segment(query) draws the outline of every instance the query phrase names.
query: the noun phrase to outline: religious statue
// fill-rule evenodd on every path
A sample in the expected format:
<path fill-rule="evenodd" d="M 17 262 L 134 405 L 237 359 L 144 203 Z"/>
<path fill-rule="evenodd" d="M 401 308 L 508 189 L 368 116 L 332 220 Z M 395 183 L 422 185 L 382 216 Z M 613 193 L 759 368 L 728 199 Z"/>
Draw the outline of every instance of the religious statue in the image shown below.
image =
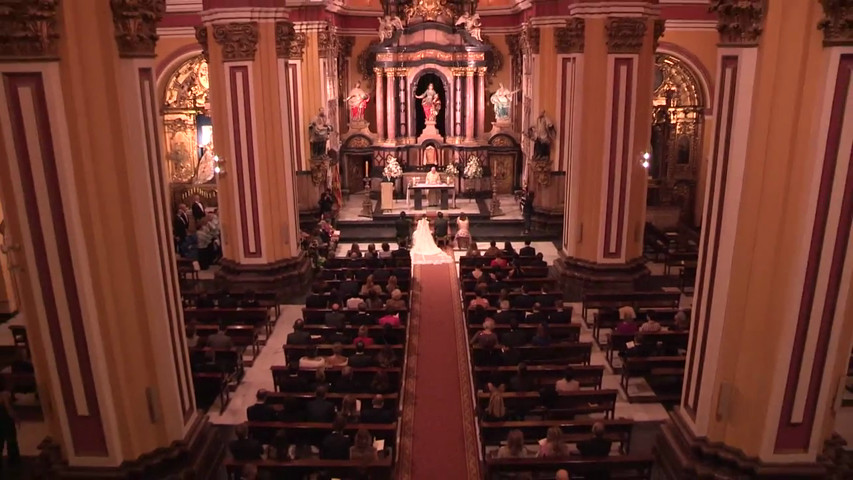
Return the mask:
<path fill-rule="evenodd" d="M 556 136 L 556 131 L 553 123 L 543 110 L 537 118 L 534 124 L 530 126 L 528 134 L 534 141 L 534 158 L 549 158 L 550 154 L 550 146 Z"/>
<path fill-rule="evenodd" d="M 214 150 L 212 142 L 211 142 L 203 146 L 204 150 L 204 153 L 198 163 L 196 174 L 193 179 L 193 184 L 201 184 L 209 182 L 214 177 L 216 164 Z"/>
<path fill-rule="evenodd" d="M 393 36 L 395 29 L 403 30 L 404 27 L 402 21 L 399 17 L 387 15 L 383 17 L 377 17 L 380 23 L 378 32 L 380 37 L 380 41 L 385 41 Z"/>
<path fill-rule="evenodd" d="M 519 90 L 511 91 L 504 87 L 502 83 L 499 83 L 499 88 L 494 92 L 490 98 L 490 102 L 492 103 L 494 108 L 496 119 L 499 122 L 508 122 L 510 119 L 510 109 L 512 101 L 512 96 Z"/>
<path fill-rule="evenodd" d="M 328 121 L 325 110 L 321 107 L 309 126 L 309 131 L 312 157 L 320 157 L 324 155 L 326 150 L 326 144 L 333 129 L 332 125 Z"/>
<path fill-rule="evenodd" d="M 483 42 L 481 31 L 482 22 L 479 13 L 470 14 L 466 13 L 459 17 L 455 23 L 456 27 L 463 23 L 465 29 L 472 37 L 480 42 Z"/>
<path fill-rule="evenodd" d="M 365 91 L 361 89 L 361 84 L 359 80 L 354 88 L 350 91 L 348 96 L 343 100 L 348 103 L 350 110 L 350 122 L 359 122 L 364 121 L 364 114 L 369 100 L 369 96 Z"/>
<path fill-rule="evenodd" d="M 415 99 L 422 99 L 421 104 L 425 114 L 426 122 L 435 123 L 438 114 L 441 108 L 441 100 L 438 94 L 434 89 L 433 84 L 430 82 L 427 88 L 422 94 L 415 95 Z"/>
<path fill-rule="evenodd" d="M 427 174 L 426 177 L 426 185 L 437 185 L 441 183 L 441 176 L 434 165 Z M 439 205 L 440 197 L 440 191 L 431 188 L 428 192 L 428 206 L 435 206 Z"/>

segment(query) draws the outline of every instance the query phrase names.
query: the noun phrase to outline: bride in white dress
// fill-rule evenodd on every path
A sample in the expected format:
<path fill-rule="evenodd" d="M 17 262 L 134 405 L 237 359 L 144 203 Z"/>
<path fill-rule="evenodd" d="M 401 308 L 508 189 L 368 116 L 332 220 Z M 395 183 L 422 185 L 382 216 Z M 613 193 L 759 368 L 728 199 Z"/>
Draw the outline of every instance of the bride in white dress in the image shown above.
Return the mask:
<path fill-rule="evenodd" d="M 412 236 L 413 244 L 410 254 L 413 264 L 430 264 L 453 263 L 452 257 L 438 247 L 435 242 L 432 234 L 430 230 L 429 221 L 426 217 L 422 217 L 418 222 L 415 230 Z"/>

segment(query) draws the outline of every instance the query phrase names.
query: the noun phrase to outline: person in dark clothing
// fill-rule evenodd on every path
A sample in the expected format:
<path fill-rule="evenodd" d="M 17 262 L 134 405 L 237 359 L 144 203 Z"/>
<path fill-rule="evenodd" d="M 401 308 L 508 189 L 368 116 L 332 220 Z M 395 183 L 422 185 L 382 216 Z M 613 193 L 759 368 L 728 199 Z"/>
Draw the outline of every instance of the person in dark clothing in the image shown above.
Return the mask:
<path fill-rule="evenodd" d="M 571 323 L 571 321 L 573 310 L 570 306 L 567 310 L 564 307 L 562 298 L 556 298 L 553 303 L 555 309 L 549 313 L 549 321 L 552 323 Z"/>
<path fill-rule="evenodd" d="M 519 392 L 534 391 L 537 389 L 534 381 L 527 373 L 527 364 L 523 362 L 518 364 L 516 375 L 510 378 L 508 385 L 510 391 Z"/>
<path fill-rule="evenodd" d="M 404 243 L 408 242 L 411 232 L 412 225 L 411 221 L 407 218 L 405 212 L 401 212 L 398 219 L 395 222 L 395 231 L 397 239 L 398 244 L 402 247 Z"/>
<path fill-rule="evenodd" d="M 277 417 L 276 413 L 270 406 L 265 403 L 268 393 L 265 389 L 259 389 L 256 395 L 256 403 L 248 407 L 246 411 L 248 422 L 266 422 L 275 421 Z M 265 444 L 269 444 L 274 435 L 275 431 L 271 429 L 261 429 L 251 433 L 253 437 Z"/>
<path fill-rule="evenodd" d="M 320 219 L 330 218 L 332 213 L 335 202 L 335 200 L 330 189 L 326 189 L 321 195 L 318 204 L 320 211 Z"/>
<path fill-rule="evenodd" d="M 350 439 L 344 433 L 344 429 L 346 425 L 346 420 L 342 415 L 338 415 L 334 419 L 332 432 L 324 438 L 320 447 L 320 458 L 327 460 L 349 460 Z"/>
<path fill-rule="evenodd" d="M 438 245 L 442 246 L 447 238 L 449 233 L 448 228 L 448 220 L 444 216 L 442 212 L 438 212 L 437 217 L 434 223 L 434 237 Z"/>
<path fill-rule="evenodd" d="M 364 301 L 358 304 L 358 313 L 351 318 L 351 325 L 358 327 L 363 325 L 367 326 L 375 324 L 374 316 L 367 312 L 367 305 Z"/>
<path fill-rule="evenodd" d="M 547 324 L 549 320 L 549 316 L 545 313 L 541 311 L 541 304 L 537 302 L 533 305 L 531 314 L 527 315 L 525 319 L 525 323 Z"/>
<path fill-rule="evenodd" d="M 229 449 L 233 458 L 238 461 L 245 461 L 260 460 L 263 453 L 263 447 L 257 440 L 248 438 L 248 426 L 244 423 L 239 425 L 235 428 L 235 432 L 237 439 L 232 441 L 229 446 Z"/>
<path fill-rule="evenodd" d="M 218 300 L 218 304 L 219 308 L 236 308 L 238 304 L 237 299 L 232 296 L 229 291 L 223 291 Z"/>
<path fill-rule="evenodd" d="M 308 386 L 307 381 L 299 375 L 298 361 L 291 361 L 288 365 L 288 374 L 278 381 L 279 385 L 278 386 L 280 391 L 285 392 L 305 392 Z"/>
<path fill-rule="evenodd" d="M 510 330 L 501 336 L 501 344 L 508 347 L 519 347 L 524 345 L 529 341 L 524 331 L 520 330 L 517 319 L 513 319 L 510 323 Z"/>
<path fill-rule="evenodd" d="M 374 366 L 374 360 L 371 356 L 366 354 L 364 342 L 356 342 L 356 352 L 349 357 L 348 365 L 354 368 L 357 368 Z"/>
<path fill-rule="evenodd" d="M 588 457 L 598 457 L 609 456 L 611 449 L 612 441 L 604 438 L 605 428 L 604 424 L 601 422 L 596 422 L 592 428 L 593 438 L 581 441 L 577 443 L 578 450 L 581 456 Z"/>
<path fill-rule="evenodd" d="M 0 472 L 2 472 L 2 455 L 4 446 L 6 447 L 7 455 L 7 462 L 8 466 L 15 467 L 19 465 L 21 461 L 17 433 L 18 420 L 12 405 L 12 391 L 4 378 L 0 377 Z"/>
<path fill-rule="evenodd" d="M 512 298 L 512 304 L 514 308 L 528 309 L 532 308 L 535 303 L 535 298 L 529 294 L 525 285 L 520 286 L 521 293 Z"/>
<path fill-rule="evenodd" d="M 360 415 L 360 420 L 362 423 L 381 424 L 393 423 L 395 419 L 395 415 L 392 410 L 384 408 L 384 397 L 378 393 L 373 399 L 370 408 L 363 408 Z"/>
<path fill-rule="evenodd" d="M 301 319 L 297 319 L 294 323 L 294 331 L 286 336 L 286 345 L 307 345 L 312 343 L 311 337 L 310 333 L 304 331 L 304 321 Z"/>
<path fill-rule="evenodd" d="M 349 365 L 342 368 L 340 376 L 334 384 L 332 390 L 337 393 L 351 393 L 359 391 L 361 387 L 355 380 L 353 370 Z"/>
<path fill-rule="evenodd" d="M 361 287 L 353 271 L 349 271 L 347 274 L 346 279 L 340 283 L 340 288 L 339 286 L 338 292 L 342 298 L 350 298 L 358 295 Z"/>
<path fill-rule="evenodd" d="M 536 255 L 536 249 L 531 246 L 531 240 L 526 240 L 523 247 L 519 250 L 519 256 L 526 257 L 532 257 Z"/>
<path fill-rule="evenodd" d="M 346 319 L 345 314 L 340 311 L 340 304 L 334 302 L 331 306 L 331 312 L 326 313 L 324 317 L 324 321 L 325 325 L 331 327 L 339 329 L 343 329 L 346 323 Z"/>
<path fill-rule="evenodd" d="M 524 233 L 527 234 L 531 232 L 532 226 L 532 220 L 534 212 L 534 192 L 528 191 L 522 199 L 522 213 L 524 221 Z"/>
<path fill-rule="evenodd" d="M 513 320 L 517 320 L 518 316 L 516 312 L 510 310 L 510 304 L 509 300 L 501 300 L 499 303 L 499 309 L 495 315 L 494 314 L 494 319 L 497 324 L 510 324 Z"/>
<path fill-rule="evenodd" d="M 243 297 L 239 303 L 240 308 L 255 308 L 260 307 L 260 304 L 256 297 L 254 290 L 247 290 L 243 296 Z"/>
<path fill-rule="evenodd" d="M 326 386 L 318 386 L 315 392 L 315 398 L 307 403 L 305 406 L 305 417 L 307 422 L 331 422 L 335 417 L 335 406 L 330 401 L 326 400 L 327 390 Z"/>

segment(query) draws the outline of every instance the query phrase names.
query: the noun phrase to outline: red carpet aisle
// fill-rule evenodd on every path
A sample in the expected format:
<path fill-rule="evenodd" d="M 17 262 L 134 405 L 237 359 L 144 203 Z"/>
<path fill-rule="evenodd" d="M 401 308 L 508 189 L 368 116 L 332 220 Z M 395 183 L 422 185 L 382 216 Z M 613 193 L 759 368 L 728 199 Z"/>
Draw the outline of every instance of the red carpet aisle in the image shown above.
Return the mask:
<path fill-rule="evenodd" d="M 470 369 L 466 356 L 467 343 L 455 264 L 414 265 L 415 288 L 412 300 L 412 310 L 406 368 L 406 383 L 403 402 L 402 434 L 397 478 L 404 480 L 476 480 L 480 479 L 477 436 L 472 400 Z"/>

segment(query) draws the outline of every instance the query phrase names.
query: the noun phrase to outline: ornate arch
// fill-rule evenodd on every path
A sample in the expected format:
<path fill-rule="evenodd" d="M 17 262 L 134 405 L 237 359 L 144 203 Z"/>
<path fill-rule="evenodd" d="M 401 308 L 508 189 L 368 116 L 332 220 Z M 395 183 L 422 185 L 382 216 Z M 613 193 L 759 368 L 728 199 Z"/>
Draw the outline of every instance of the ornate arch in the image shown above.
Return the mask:
<path fill-rule="evenodd" d="M 664 54 L 674 58 L 683 64 L 685 68 L 691 72 L 696 82 L 700 85 L 706 111 L 705 115 L 712 115 L 713 85 L 713 77 L 704 64 L 693 54 L 685 48 L 673 43 L 662 41 L 656 50 L 656 54 Z"/>

